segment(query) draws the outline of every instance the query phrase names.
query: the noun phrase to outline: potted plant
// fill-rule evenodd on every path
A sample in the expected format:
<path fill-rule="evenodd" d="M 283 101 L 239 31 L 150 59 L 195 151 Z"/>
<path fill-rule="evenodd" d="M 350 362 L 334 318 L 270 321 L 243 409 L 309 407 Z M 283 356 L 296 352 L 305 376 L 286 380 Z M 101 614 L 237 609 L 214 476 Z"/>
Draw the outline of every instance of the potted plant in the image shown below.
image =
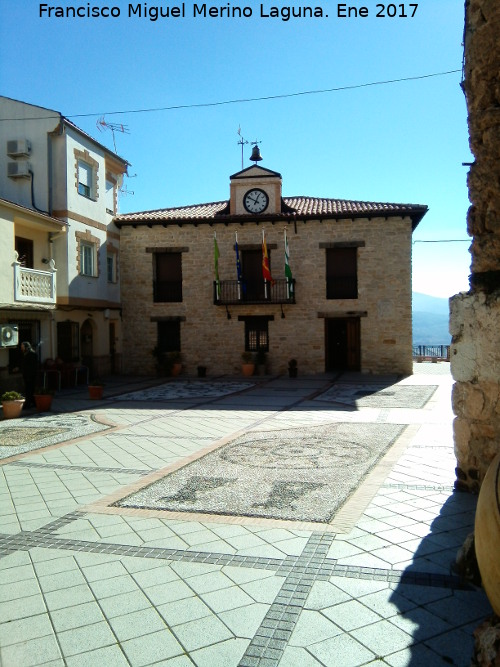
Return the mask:
<path fill-rule="evenodd" d="M 103 391 L 104 383 L 98 379 L 95 379 L 90 382 L 88 386 L 89 394 L 89 398 L 94 400 L 98 400 L 102 399 L 103 395 Z"/>
<path fill-rule="evenodd" d="M 19 417 L 21 413 L 25 400 L 25 399 L 21 393 L 14 391 L 8 391 L 3 394 L 1 398 L 4 417 L 6 419 L 10 419 Z"/>
<path fill-rule="evenodd" d="M 241 354 L 242 362 L 242 372 L 244 376 L 252 376 L 255 370 L 255 365 L 253 356 L 251 352 L 246 351 Z"/>
<path fill-rule="evenodd" d="M 257 374 L 260 375 L 265 375 L 267 370 L 266 365 L 266 351 L 262 349 L 259 349 L 256 354 L 256 358 Z"/>
<path fill-rule="evenodd" d="M 43 387 L 36 387 L 34 395 L 35 404 L 37 412 L 43 412 L 50 411 L 54 394 L 54 391 L 51 389 Z"/>
<path fill-rule="evenodd" d="M 289 377 L 292 378 L 296 378 L 298 373 L 297 360 L 295 359 L 290 359 L 288 363 L 288 369 Z"/>
<path fill-rule="evenodd" d="M 175 377 L 181 373 L 182 367 L 182 354 L 178 351 L 170 352 L 166 355 L 169 362 L 170 370 L 170 374 Z"/>
<path fill-rule="evenodd" d="M 175 376 L 179 375 L 182 369 L 182 355 L 179 351 L 171 352 L 163 352 L 157 345 L 152 351 L 153 356 L 156 358 L 156 366 L 158 374 L 162 376 L 164 375 L 169 376 Z"/>

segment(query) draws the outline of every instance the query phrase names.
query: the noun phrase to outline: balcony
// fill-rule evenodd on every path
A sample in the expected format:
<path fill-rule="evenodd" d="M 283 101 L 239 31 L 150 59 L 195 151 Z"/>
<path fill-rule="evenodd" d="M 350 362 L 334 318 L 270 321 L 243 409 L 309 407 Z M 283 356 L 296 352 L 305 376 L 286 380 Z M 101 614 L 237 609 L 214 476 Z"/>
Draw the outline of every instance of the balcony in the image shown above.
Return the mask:
<path fill-rule="evenodd" d="M 295 304 L 295 280 L 289 281 L 286 279 L 279 279 L 270 283 L 263 280 L 249 281 L 226 280 L 217 282 L 215 280 L 213 285 L 214 295 L 214 305 L 238 305 L 261 304 Z"/>
<path fill-rule="evenodd" d="M 14 264 L 14 301 L 19 302 L 49 305 L 56 305 L 56 271 L 54 261 L 50 261 L 51 270 L 47 271 L 25 268 L 17 260 Z"/>

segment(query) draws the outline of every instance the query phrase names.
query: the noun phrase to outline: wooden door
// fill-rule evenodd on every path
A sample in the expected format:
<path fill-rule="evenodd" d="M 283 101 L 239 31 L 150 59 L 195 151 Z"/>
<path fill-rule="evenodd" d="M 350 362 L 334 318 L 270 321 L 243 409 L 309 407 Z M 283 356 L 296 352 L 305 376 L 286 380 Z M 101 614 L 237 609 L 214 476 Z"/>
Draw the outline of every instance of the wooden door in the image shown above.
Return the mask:
<path fill-rule="evenodd" d="M 330 318 L 325 320 L 325 367 L 327 371 L 342 370 L 360 371 L 360 322 L 359 318 L 352 318 Z"/>

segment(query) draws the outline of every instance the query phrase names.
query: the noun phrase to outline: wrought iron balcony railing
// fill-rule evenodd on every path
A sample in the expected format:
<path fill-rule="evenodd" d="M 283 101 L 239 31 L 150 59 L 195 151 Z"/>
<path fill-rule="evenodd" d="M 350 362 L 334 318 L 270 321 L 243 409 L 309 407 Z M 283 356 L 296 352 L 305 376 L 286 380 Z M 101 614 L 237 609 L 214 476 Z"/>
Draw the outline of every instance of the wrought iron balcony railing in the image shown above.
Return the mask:
<path fill-rule="evenodd" d="M 240 281 L 232 280 L 214 281 L 213 287 L 214 293 L 214 305 L 221 305 L 276 304 L 295 304 L 295 281 L 286 279 L 276 279 L 272 283 L 262 280 L 251 281 L 245 280 Z"/>

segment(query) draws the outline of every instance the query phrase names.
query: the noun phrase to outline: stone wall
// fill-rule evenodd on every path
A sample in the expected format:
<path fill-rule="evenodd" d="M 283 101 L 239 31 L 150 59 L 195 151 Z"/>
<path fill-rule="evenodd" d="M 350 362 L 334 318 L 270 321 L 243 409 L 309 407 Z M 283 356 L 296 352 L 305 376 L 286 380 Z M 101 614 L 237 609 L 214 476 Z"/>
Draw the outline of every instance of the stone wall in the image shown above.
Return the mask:
<path fill-rule="evenodd" d="M 181 344 L 185 374 L 196 374 L 197 365 L 206 365 L 209 374 L 239 374 L 241 370 L 241 354 L 244 350 L 244 323 L 238 316 L 265 315 L 274 317 L 269 324 L 269 370 L 273 373 L 286 373 L 289 358 L 298 359 L 299 374 L 325 372 L 325 318 L 361 314 L 361 370 L 365 372 L 412 374 L 411 331 L 411 221 L 407 218 L 298 222 L 288 228 L 291 267 L 296 284 L 296 305 L 283 305 L 284 319 L 279 304 L 228 306 L 229 318 L 225 307 L 213 304 L 213 236 L 215 228 L 220 253 L 219 280 L 236 280 L 234 243 L 236 230 L 240 247 L 261 242 L 262 227 L 255 224 L 150 226 L 123 226 L 121 230 L 121 272 L 123 321 L 127 323 L 123 333 L 123 372 L 141 374 L 153 372 L 155 367 L 152 351 L 157 343 L 157 319 L 168 317 L 181 318 Z M 358 248 L 358 299 L 342 300 L 326 300 L 326 260 L 324 243 L 361 240 L 365 244 Z M 183 299 L 182 303 L 153 303 L 153 248 L 182 248 Z M 284 278 L 283 226 L 267 225 L 266 239 L 270 253 L 272 274 L 276 278 Z"/>
<path fill-rule="evenodd" d="M 451 370 L 456 382 L 453 393 L 455 451 L 457 458 L 457 487 L 477 492 L 490 462 L 500 447 L 500 3 L 496 0 L 466 0 L 464 90 L 467 100 L 470 146 L 475 159 L 468 176 L 469 197 L 471 202 L 467 222 L 467 231 L 472 237 L 470 291 L 452 298 L 450 304 L 450 331 L 452 335 Z"/>

